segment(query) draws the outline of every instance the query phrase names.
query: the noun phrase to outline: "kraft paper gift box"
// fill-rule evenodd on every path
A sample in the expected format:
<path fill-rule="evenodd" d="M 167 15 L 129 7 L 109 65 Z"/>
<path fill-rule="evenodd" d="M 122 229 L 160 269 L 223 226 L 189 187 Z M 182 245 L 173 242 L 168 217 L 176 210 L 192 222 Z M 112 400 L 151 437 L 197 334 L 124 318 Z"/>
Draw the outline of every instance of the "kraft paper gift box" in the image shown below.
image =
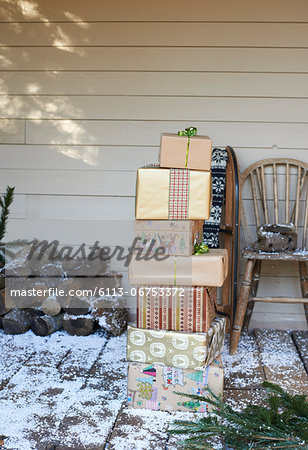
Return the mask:
<path fill-rule="evenodd" d="M 146 363 L 150 364 L 157 363 L 168 366 L 185 369 L 201 370 L 206 367 L 220 355 L 223 345 L 225 333 L 225 318 L 217 318 L 213 322 L 208 331 L 203 333 L 192 333 L 177 331 L 155 330 L 141 329 L 131 325 L 128 326 L 127 349 L 127 360 L 133 362 Z"/>
<path fill-rule="evenodd" d="M 181 221 L 154 220 L 135 220 L 135 237 L 139 237 L 140 239 L 136 244 L 136 248 L 141 249 L 149 255 L 153 255 L 159 247 L 164 247 L 167 254 L 171 255 L 186 256 L 192 255 L 195 241 L 198 242 L 203 238 L 203 220 L 195 221 L 185 220 Z"/>
<path fill-rule="evenodd" d="M 159 330 L 168 330 L 192 332 L 204 332 L 208 330 L 216 315 L 216 308 L 217 288 L 198 287 L 183 287 L 175 288 L 172 286 L 139 286 L 137 290 L 137 327 L 141 328 Z"/>
<path fill-rule="evenodd" d="M 223 396 L 224 371 L 220 356 L 212 362 L 206 369 L 197 371 L 186 369 L 180 369 L 153 364 L 129 363 L 128 372 L 128 406 L 134 408 L 169 411 L 187 411 L 204 413 L 212 411 L 214 407 L 206 402 L 202 402 L 185 396 L 184 394 L 203 395 L 207 397 L 211 397 L 208 391 L 208 387 L 217 396 Z M 179 391 L 182 395 L 174 393 Z"/>
<path fill-rule="evenodd" d="M 177 134 L 167 133 L 163 133 L 161 136 L 161 141 L 159 159 L 160 167 L 173 168 L 184 168 L 208 171 L 211 171 L 212 147 L 212 141 L 208 136 L 196 135 L 189 138 L 186 136 L 181 136 Z"/>
<path fill-rule="evenodd" d="M 209 219 L 211 199 L 211 172 L 183 169 L 168 169 L 156 167 L 139 168 L 137 172 L 136 194 L 135 213 L 136 219 L 188 220 L 205 220 Z"/>
<path fill-rule="evenodd" d="M 172 285 L 177 286 L 205 286 L 210 287 L 214 286 L 218 287 L 223 285 L 228 272 L 228 254 L 226 249 L 211 249 L 208 253 L 199 255 L 185 256 L 168 256 L 164 255 L 159 257 L 155 255 L 146 259 L 138 259 L 135 254 L 128 267 L 129 281 L 130 285 L 159 285 L 168 286 Z"/>

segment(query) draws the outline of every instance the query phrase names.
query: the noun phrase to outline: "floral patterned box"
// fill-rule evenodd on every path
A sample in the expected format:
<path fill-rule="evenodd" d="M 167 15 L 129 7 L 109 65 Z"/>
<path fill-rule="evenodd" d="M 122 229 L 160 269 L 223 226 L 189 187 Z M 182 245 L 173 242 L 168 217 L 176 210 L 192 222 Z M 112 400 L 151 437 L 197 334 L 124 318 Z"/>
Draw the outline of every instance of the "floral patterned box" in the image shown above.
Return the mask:
<path fill-rule="evenodd" d="M 130 363 L 128 370 L 128 406 L 133 408 L 169 411 L 187 411 L 204 413 L 209 412 L 214 408 L 206 402 L 204 402 L 186 397 L 185 394 L 189 394 L 210 396 L 207 388 L 209 387 L 214 394 L 221 397 L 223 393 L 224 371 L 220 356 L 210 364 L 206 369 L 200 370 L 179 369 L 155 364 Z M 180 392 L 180 395 L 174 392 Z"/>

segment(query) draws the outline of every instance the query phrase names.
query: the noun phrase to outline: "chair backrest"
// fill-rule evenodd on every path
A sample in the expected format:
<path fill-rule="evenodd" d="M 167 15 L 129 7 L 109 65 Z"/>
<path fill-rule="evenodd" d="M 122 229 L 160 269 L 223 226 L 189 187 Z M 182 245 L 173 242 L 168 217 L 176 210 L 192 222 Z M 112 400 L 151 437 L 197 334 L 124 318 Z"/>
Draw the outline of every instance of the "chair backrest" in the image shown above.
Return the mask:
<path fill-rule="evenodd" d="M 298 235 L 298 248 L 306 249 L 307 239 L 308 211 L 307 204 L 307 194 L 308 184 L 307 182 L 308 164 L 294 159 L 282 159 L 276 158 L 262 160 L 250 165 L 241 175 L 241 223 L 246 246 L 251 244 L 255 239 L 255 233 L 256 227 L 266 224 L 294 224 Z"/>

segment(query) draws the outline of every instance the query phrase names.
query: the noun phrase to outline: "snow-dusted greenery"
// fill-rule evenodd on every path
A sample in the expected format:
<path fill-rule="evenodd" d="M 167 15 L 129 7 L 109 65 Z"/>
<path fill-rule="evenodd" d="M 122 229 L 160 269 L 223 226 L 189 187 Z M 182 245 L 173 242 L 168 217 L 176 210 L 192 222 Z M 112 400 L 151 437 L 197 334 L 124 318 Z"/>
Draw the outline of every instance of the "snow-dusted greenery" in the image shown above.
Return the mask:
<path fill-rule="evenodd" d="M 8 256 L 11 257 L 13 256 L 12 249 L 13 248 L 19 247 L 25 244 L 25 241 L 21 240 L 17 240 L 12 242 L 6 243 L 2 242 L 6 233 L 6 228 L 10 210 L 9 209 L 14 199 L 14 193 L 15 187 L 11 187 L 7 186 L 5 194 L 2 196 L 0 196 L 0 206 L 1 210 L 0 217 L 0 265 L 4 265 Z"/>
<path fill-rule="evenodd" d="M 185 448 L 194 449 L 208 449 L 212 448 L 211 438 L 217 436 L 222 437 L 227 448 L 236 450 L 245 449 L 291 449 L 308 448 L 308 403 L 304 395 L 291 395 L 277 385 L 264 381 L 263 386 L 267 392 L 267 396 L 264 400 L 264 406 L 250 404 L 242 411 L 237 411 L 231 406 L 225 403 L 209 389 L 214 399 L 204 396 L 186 395 L 190 398 L 212 404 L 215 409 L 211 415 L 203 417 L 196 421 L 175 421 L 170 434 L 182 434 L 190 436 L 182 442 Z"/>

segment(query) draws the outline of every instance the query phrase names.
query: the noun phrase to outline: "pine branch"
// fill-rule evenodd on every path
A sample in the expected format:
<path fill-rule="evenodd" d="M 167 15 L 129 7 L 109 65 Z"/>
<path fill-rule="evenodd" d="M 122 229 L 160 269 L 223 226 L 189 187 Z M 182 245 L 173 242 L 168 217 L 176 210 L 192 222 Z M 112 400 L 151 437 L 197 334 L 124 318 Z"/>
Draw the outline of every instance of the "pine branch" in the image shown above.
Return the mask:
<path fill-rule="evenodd" d="M 291 395 L 286 392 L 280 387 L 272 383 L 268 382 L 264 382 L 263 385 L 267 390 L 268 392 L 272 392 L 278 395 L 281 401 L 285 407 L 292 411 L 296 410 L 299 417 L 302 417 L 308 419 L 308 404 L 305 395 Z"/>
<path fill-rule="evenodd" d="M 14 191 L 15 187 L 11 187 L 7 186 L 6 193 L 1 197 L 0 198 L 0 205 L 2 209 L 0 217 L 0 243 L 3 239 L 6 231 L 6 227 L 8 219 L 9 213 L 9 208 L 13 201 L 14 197 Z"/>
<path fill-rule="evenodd" d="M 212 436 L 218 436 L 224 440 L 225 444 L 230 448 L 238 450 L 243 449 L 286 449 L 291 448 L 308 449 L 308 422 L 307 413 L 308 404 L 304 395 L 291 395 L 284 391 L 277 385 L 266 382 L 262 385 L 266 388 L 268 397 L 264 401 L 266 406 L 251 405 L 247 406 L 244 411 L 238 412 L 225 403 L 208 388 L 210 396 L 201 396 L 179 393 L 196 400 L 209 403 L 214 407 L 211 416 L 202 417 L 196 421 L 177 421 L 173 423 L 174 429 L 170 430 L 170 434 L 187 434 L 191 436 L 182 442 L 185 448 L 193 449 L 210 448 Z"/>

